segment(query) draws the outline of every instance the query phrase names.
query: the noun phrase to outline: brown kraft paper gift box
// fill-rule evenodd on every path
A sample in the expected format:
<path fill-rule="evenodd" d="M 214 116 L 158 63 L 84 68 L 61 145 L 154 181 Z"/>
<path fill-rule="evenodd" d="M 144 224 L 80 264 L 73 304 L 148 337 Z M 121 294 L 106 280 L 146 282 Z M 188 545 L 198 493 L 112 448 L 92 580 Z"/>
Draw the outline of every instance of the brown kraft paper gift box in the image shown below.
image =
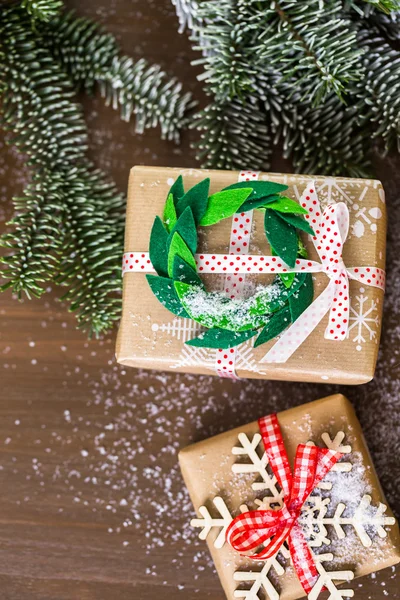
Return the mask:
<path fill-rule="evenodd" d="M 342 444 L 351 445 L 351 453 L 343 456 L 342 461 L 352 463 L 352 470 L 334 473 L 332 490 L 324 493 L 330 497 L 331 517 L 340 501 L 347 506 L 342 516 L 351 516 L 362 495 L 367 494 L 372 498 L 369 509 L 372 516 L 380 503 L 386 502 L 357 418 L 351 404 L 344 396 L 338 394 L 278 413 L 278 418 L 289 459 L 293 469 L 293 460 L 298 444 L 312 441 L 324 448 L 326 438 L 321 442 L 321 435 L 328 433 L 332 441 L 340 431 L 345 434 Z M 227 432 L 183 449 L 179 455 L 181 470 L 196 512 L 200 518 L 199 507 L 205 506 L 213 518 L 222 518 L 212 501 L 216 497 L 221 496 L 232 516 L 240 514 L 239 507 L 244 504 L 254 509 L 254 499 L 268 495 L 268 490 L 253 491 L 252 482 L 264 480 L 255 470 L 249 474 L 232 471 L 232 464 L 246 462 L 250 465 L 253 461 L 250 455 L 240 456 L 232 454 L 232 447 L 242 447 L 237 435 L 246 434 L 251 442 L 254 434 L 260 432 L 257 421 Z M 351 570 L 357 578 L 396 564 L 400 561 L 399 531 L 389 506 L 383 514 L 393 522 L 390 526 L 385 526 L 387 536 L 382 538 L 368 528 L 372 541 L 371 547 L 365 547 L 350 525 L 344 526 L 346 536 L 340 540 L 331 525 L 327 525 L 326 537 L 332 542 L 315 550 L 323 552 L 332 552 L 335 558 L 326 571 Z M 234 572 L 261 571 L 265 563 L 249 559 L 240 555 L 225 543 L 222 548 L 214 548 L 214 542 L 222 527 L 213 527 L 207 537 L 207 543 L 228 600 L 247 596 L 235 594 L 235 590 L 249 590 L 254 581 L 244 582 L 234 579 Z M 261 588 L 260 596 L 252 594 L 251 598 L 261 597 L 291 600 L 303 597 L 304 592 L 293 569 L 286 559 L 286 571 L 278 577 L 272 568 L 268 576 L 278 595 Z M 332 478 L 329 473 L 322 483 Z M 258 450 L 258 456 L 262 456 L 263 448 Z M 357 586 L 343 584 L 345 588 Z M 338 484 L 342 476 L 343 484 Z"/>
<path fill-rule="evenodd" d="M 383 291 L 375 287 L 365 286 L 356 281 L 350 281 L 351 308 L 348 339 L 339 342 L 323 339 L 328 317 L 327 315 L 296 352 L 284 364 L 259 362 L 277 339 L 253 349 L 251 340 L 238 347 L 236 370 L 237 376 L 251 378 L 353 384 L 368 382 L 373 377 L 378 353 L 382 313 Z M 193 320 L 178 318 L 161 305 L 151 291 L 144 273 L 131 272 L 123 277 L 123 312 L 117 340 L 116 355 L 119 363 L 130 366 L 202 374 L 215 374 L 215 349 L 189 347 L 184 342 L 198 335 L 201 329 Z M 326 204 L 344 201 L 350 210 L 350 231 L 342 254 L 347 267 L 368 266 L 385 267 L 386 215 L 383 190 L 380 182 L 371 180 L 319 177 L 260 173 L 259 180 L 271 180 L 288 185 L 287 196 L 297 200 L 310 180 L 314 179 L 322 209 Z M 182 173 L 185 191 L 206 177 L 211 179 L 210 194 L 238 181 L 238 172 L 164 168 L 139 166 L 132 168 L 129 181 L 125 241 L 125 252 L 148 251 L 151 229 L 156 215 L 162 215 L 168 191 L 174 180 Z M 209 228 L 199 228 L 199 252 L 226 253 L 229 246 L 232 219 L 228 218 Z M 270 248 L 266 240 L 260 211 L 255 211 L 249 253 L 270 255 Z M 324 273 L 313 274 L 314 298 L 324 290 L 329 280 Z M 203 275 L 208 289 L 220 289 L 222 275 Z M 311 260 L 319 260 L 316 252 L 307 235 L 301 234 Z M 272 279 L 272 275 L 249 275 L 247 280 L 257 283 L 265 283 Z"/>

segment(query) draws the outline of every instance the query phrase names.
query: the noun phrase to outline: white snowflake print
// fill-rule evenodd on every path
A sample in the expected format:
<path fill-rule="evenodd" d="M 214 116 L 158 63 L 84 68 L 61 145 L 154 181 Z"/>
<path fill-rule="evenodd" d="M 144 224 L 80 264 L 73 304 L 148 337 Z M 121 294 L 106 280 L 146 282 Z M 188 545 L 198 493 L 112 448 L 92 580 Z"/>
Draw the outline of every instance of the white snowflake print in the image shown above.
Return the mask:
<path fill-rule="evenodd" d="M 157 323 L 153 323 L 151 328 L 154 333 L 160 331 L 172 336 L 184 343 L 191 339 L 200 333 L 201 327 L 196 321 L 188 318 L 181 318 L 177 317 L 168 323 L 163 323 L 160 325 Z"/>
<path fill-rule="evenodd" d="M 376 233 L 378 228 L 377 221 L 382 218 L 383 212 L 379 205 L 368 209 L 363 204 L 365 196 L 371 188 L 376 188 L 378 182 L 367 180 L 360 180 L 358 186 L 354 181 L 350 183 L 345 180 L 337 179 L 333 177 L 328 177 L 316 182 L 316 187 L 321 204 L 323 208 L 328 204 L 340 202 L 345 202 L 352 214 L 350 236 L 353 235 L 359 238 L 363 236 L 368 228 L 372 233 Z M 379 202 L 385 204 L 385 197 L 383 189 L 379 187 L 378 192 Z M 293 188 L 297 199 L 300 197 L 302 189 L 298 186 L 297 181 Z M 302 186 L 310 179 L 308 178 L 302 178 L 300 182 Z"/>
<path fill-rule="evenodd" d="M 199 335 L 202 329 L 200 324 L 190 319 L 186 318 L 175 317 L 169 323 L 152 323 L 151 330 L 156 336 L 160 333 L 173 337 L 182 342 L 179 358 L 170 365 L 170 368 L 175 369 L 194 366 L 199 366 L 208 368 L 211 372 L 215 372 L 216 356 L 216 349 L 191 346 L 184 343 Z M 265 375 L 265 372 L 253 356 L 252 348 L 253 350 L 254 339 L 247 341 L 237 347 L 236 362 L 236 368 L 263 375 Z"/>
<path fill-rule="evenodd" d="M 369 296 L 365 294 L 365 288 L 360 288 L 360 293 L 352 299 L 350 310 L 348 337 L 357 344 L 356 349 L 361 352 L 364 343 L 373 340 L 377 340 L 377 334 L 379 330 L 380 321 L 378 307 L 379 299 L 373 300 L 369 300 Z"/>

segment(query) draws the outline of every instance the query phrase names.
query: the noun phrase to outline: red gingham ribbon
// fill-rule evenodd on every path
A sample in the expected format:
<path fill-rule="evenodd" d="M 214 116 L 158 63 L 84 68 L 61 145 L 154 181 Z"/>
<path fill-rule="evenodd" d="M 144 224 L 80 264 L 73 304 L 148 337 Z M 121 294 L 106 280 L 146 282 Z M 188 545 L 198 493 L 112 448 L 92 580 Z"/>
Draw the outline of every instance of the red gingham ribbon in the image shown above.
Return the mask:
<path fill-rule="evenodd" d="M 241 554 L 247 554 L 263 545 L 262 549 L 248 556 L 255 560 L 266 560 L 277 553 L 285 540 L 287 540 L 294 567 L 304 590 L 308 595 L 318 579 L 318 573 L 311 553 L 298 520 L 303 505 L 312 491 L 341 457 L 341 452 L 300 444 L 297 448 L 294 465 L 294 470 L 292 475 L 276 413 L 262 418 L 258 422 L 266 453 L 271 467 L 283 491 L 284 497 L 284 506 L 277 510 L 257 510 L 245 512 L 234 519 L 227 529 L 226 538 L 228 543 Z"/>

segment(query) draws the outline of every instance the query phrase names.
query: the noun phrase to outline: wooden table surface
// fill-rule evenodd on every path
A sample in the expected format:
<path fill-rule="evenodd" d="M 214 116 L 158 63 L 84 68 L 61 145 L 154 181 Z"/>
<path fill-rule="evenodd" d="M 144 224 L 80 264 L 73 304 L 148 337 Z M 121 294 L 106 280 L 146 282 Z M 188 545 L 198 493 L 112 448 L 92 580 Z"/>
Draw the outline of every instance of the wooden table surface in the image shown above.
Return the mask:
<path fill-rule="evenodd" d="M 399 409 L 400 343 L 400 202 L 400 159 L 393 156 L 376 160 L 377 175 L 384 182 L 389 202 L 388 281 L 382 344 L 376 378 L 366 386 L 351 387 L 254 381 L 231 382 L 213 378 L 126 369 L 117 365 L 114 358 L 115 333 L 99 341 L 89 341 L 75 329 L 75 320 L 57 300 L 52 288 L 41 300 L 18 302 L 8 293 L 0 297 L 0 600 L 132 600 L 157 600 L 169 594 L 171 598 L 220 600 L 224 597 L 204 543 L 199 541 L 188 525 L 193 512 L 179 473 L 176 456 L 179 448 L 278 409 L 282 409 L 341 390 L 354 402 L 389 502 L 400 514 L 400 413 Z M 135 57 L 144 56 L 159 63 L 183 80 L 188 88 L 199 94 L 195 70 L 188 64 L 193 55 L 185 35 L 177 35 L 177 20 L 168 0 L 88 0 L 84 3 L 70 0 L 67 5 L 102 22 L 118 36 L 125 51 Z M 84 100 L 94 161 L 112 174 L 121 188 L 125 190 L 129 168 L 136 163 L 175 166 L 196 165 L 189 143 L 194 134 L 186 134 L 180 147 L 159 140 L 156 130 L 137 137 L 132 124 L 127 125 L 98 98 Z M 19 192 L 27 178 L 24 160 L 0 141 L 0 222 L 11 216 L 11 196 Z M 398 579 L 394 568 L 352 583 L 358 599 L 400 598 Z M 289 170 L 290 166 L 277 161 L 274 167 Z"/>

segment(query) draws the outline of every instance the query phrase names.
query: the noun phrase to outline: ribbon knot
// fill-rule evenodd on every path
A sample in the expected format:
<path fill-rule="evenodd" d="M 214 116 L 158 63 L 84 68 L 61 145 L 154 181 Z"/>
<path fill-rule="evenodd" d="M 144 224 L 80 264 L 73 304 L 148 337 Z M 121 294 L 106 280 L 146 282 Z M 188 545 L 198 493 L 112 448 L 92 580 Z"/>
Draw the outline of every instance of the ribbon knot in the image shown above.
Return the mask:
<path fill-rule="evenodd" d="M 286 362 L 326 315 L 329 311 L 329 320 L 323 336 L 326 340 L 344 341 L 348 334 L 350 318 L 350 303 L 349 282 L 351 278 L 367 285 L 384 289 L 385 281 L 385 272 L 377 267 L 362 267 L 348 268 L 345 264 L 343 257 L 343 248 L 349 232 L 350 219 L 348 207 L 344 202 L 328 205 L 322 211 L 313 181 L 310 186 L 305 189 L 299 201 L 302 207 L 309 211 L 304 216 L 316 234 L 312 239 L 320 260 L 319 268 L 311 261 L 307 261 L 311 272 L 323 271 L 329 278 L 329 284 L 313 302 L 286 331 L 260 362 L 273 362 L 282 363 Z"/>
<path fill-rule="evenodd" d="M 226 539 L 233 549 L 255 560 L 266 560 L 274 556 L 287 539 L 294 567 L 301 583 L 308 595 L 319 576 L 310 550 L 305 539 L 299 520 L 302 508 L 308 497 L 313 490 L 339 459 L 342 454 L 332 450 L 301 444 L 297 447 L 294 464 L 294 469 L 292 475 L 277 417 L 274 413 L 259 420 L 260 431 L 269 463 L 283 491 L 283 506 L 277 510 L 263 509 L 244 512 L 233 520 L 227 530 Z M 256 551 L 249 555 L 250 551 Z"/>

